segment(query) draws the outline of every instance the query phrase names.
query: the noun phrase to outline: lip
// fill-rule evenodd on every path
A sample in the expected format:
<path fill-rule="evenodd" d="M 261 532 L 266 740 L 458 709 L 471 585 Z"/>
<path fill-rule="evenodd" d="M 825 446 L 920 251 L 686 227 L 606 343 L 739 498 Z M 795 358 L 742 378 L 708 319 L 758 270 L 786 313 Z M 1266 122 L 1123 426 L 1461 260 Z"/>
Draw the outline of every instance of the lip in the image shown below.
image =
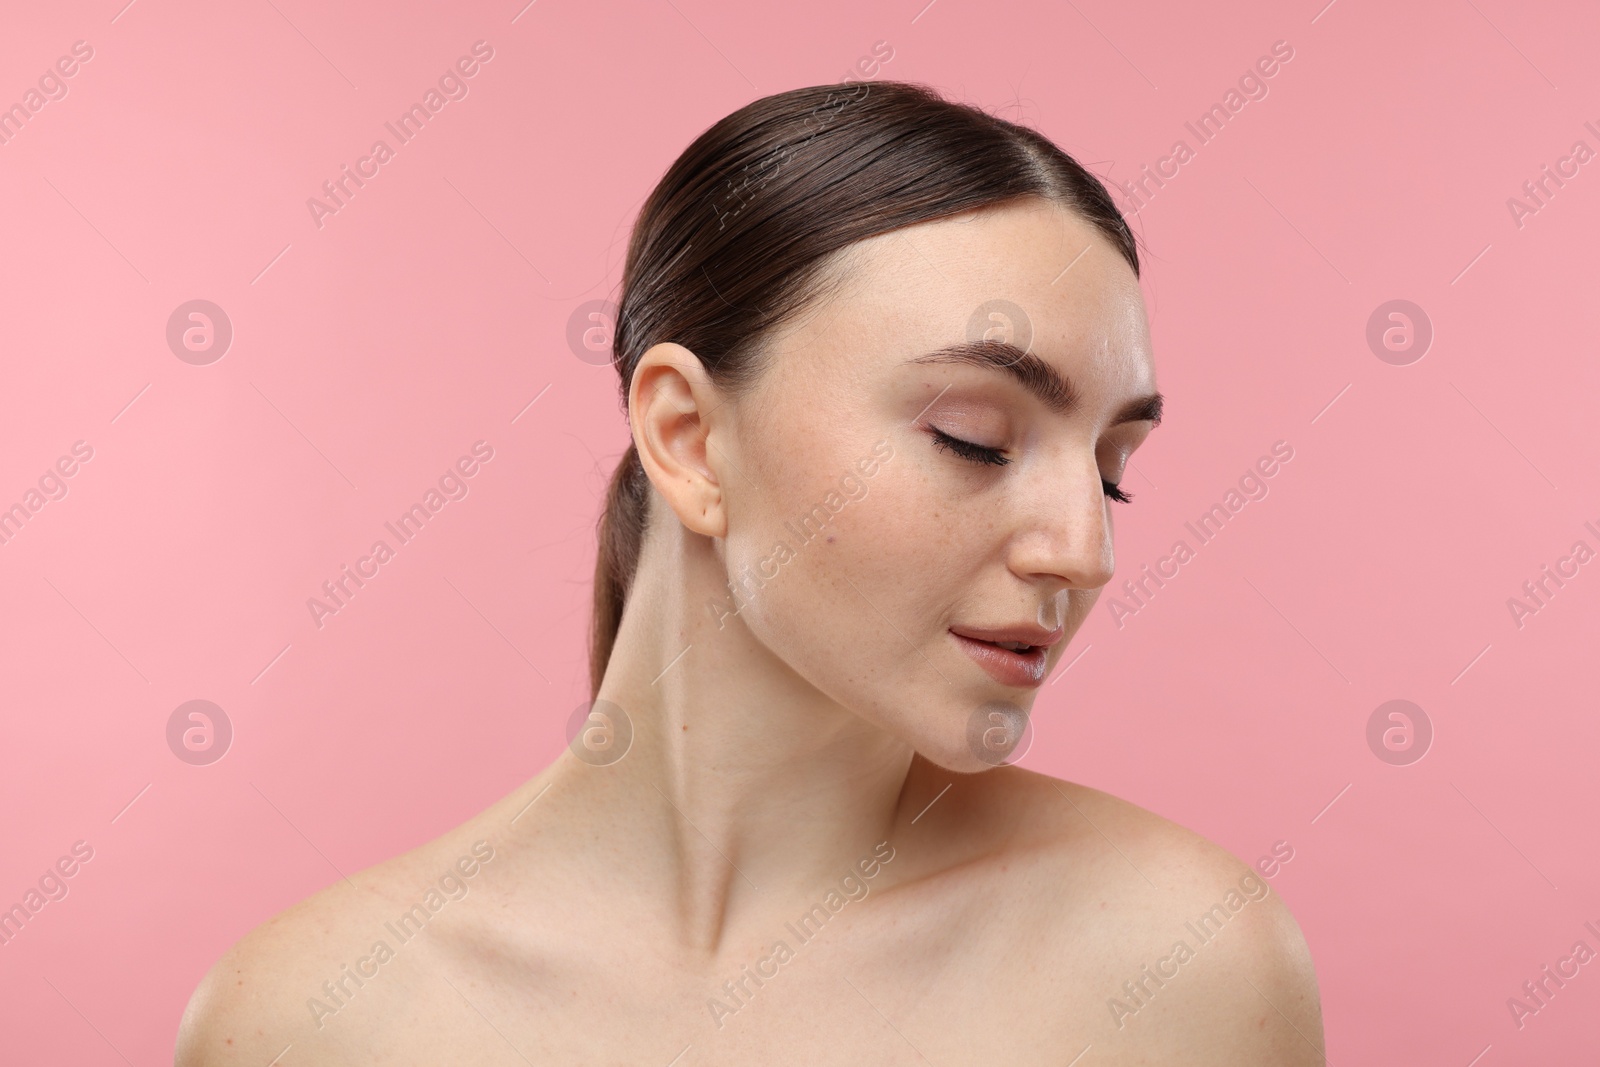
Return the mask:
<path fill-rule="evenodd" d="M 1034 627 L 1015 627 L 1002 630 L 988 630 L 963 627 L 950 629 L 950 633 L 962 650 L 998 683 L 1015 688 L 1036 688 L 1043 684 L 1051 648 L 1063 637 L 1062 631 L 1047 631 Z M 1000 647 L 993 642 L 1001 640 L 1034 645 L 1027 652 L 1018 652 Z"/>
<path fill-rule="evenodd" d="M 995 628 L 967 626 L 957 626 L 949 628 L 952 633 L 978 641 L 1023 643 L 1035 646 L 1052 647 L 1064 637 L 1064 629 L 1047 630 L 1036 625 L 1020 624 Z"/>

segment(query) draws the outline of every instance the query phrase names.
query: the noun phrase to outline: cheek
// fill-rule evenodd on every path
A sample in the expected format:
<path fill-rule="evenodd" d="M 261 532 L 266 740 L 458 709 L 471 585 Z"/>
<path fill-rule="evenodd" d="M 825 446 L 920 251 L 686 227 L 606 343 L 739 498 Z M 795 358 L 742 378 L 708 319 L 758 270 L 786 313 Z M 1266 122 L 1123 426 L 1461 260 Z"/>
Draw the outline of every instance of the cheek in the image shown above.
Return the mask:
<path fill-rule="evenodd" d="M 728 543 L 729 577 L 758 574 L 761 582 L 740 613 L 745 624 L 759 640 L 808 679 L 837 698 L 869 678 L 889 679 L 897 661 L 909 658 L 923 664 L 916 650 L 924 647 L 930 627 L 942 625 L 943 613 L 954 594 L 940 581 L 948 572 L 951 526 L 941 527 L 939 512 L 930 505 L 920 478 L 905 464 L 897 441 L 895 454 L 870 477 L 861 475 L 854 455 L 818 460 L 792 472 L 790 491 L 767 495 L 750 533 Z M 853 471 L 860 484 L 852 499 L 840 480 Z M 805 475 L 829 468 L 827 462 L 838 467 L 831 479 Z"/>

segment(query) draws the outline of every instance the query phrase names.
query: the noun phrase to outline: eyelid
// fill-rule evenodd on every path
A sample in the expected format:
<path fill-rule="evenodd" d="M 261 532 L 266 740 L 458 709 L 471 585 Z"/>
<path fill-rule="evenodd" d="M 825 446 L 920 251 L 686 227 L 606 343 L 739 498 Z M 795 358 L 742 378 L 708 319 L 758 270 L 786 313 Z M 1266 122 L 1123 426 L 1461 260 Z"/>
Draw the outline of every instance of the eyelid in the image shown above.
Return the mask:
<path fill-rule="evenodd" d="M 1011 460 L 1003 455 L 1003 450 L 977 444 L 954 436 L 930 424 L 924 427 L 933 439 L 936 446 L 977 464 L 996 467 L 1008 465 Z M 1132 494 L 1123 491 L 1118 483 L 1102 478 L 1102 492 L 1107 498 L 1122 503 L 1132 503 Z"/>
<path fill-rule="evenodd" d="M 1003 450 L 978 444 L 948 433 L 929 423 L 925 428 L 933 438 L 936 446 L 980 465 L 996 467 L 1008 465 L 1012 461 L 1003 455 Z"/>

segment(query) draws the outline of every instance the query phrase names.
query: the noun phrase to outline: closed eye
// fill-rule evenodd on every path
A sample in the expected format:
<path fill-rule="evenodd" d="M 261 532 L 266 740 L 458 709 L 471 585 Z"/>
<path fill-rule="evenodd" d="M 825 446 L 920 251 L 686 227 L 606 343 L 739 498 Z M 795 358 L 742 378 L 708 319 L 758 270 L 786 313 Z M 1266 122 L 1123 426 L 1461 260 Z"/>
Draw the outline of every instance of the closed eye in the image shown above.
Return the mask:
<path fill-rule="evenodd" d="M 926 427 L 933 439 L 935 447 L 975 463 L 987 466 L 1004 466 L 1011 462 L 1001 450 L 979 445 L 953 436 L 931 425 Z M 1132 501 L 1132 495 L 1122 490 L 1118 485 L 1102 478 L 1102 490 L 1105 496 L 1117 502 L 1128 503 Z"/>
<path fill-rule="evenodd" d="M 1010 460 L 1000 450 L 978 445 L 952 436 L 930 425 L 927 429 L 932 433 L 935 446 L 971 461 L 985 465 L 1002 466 L 1009 464 Z"/>

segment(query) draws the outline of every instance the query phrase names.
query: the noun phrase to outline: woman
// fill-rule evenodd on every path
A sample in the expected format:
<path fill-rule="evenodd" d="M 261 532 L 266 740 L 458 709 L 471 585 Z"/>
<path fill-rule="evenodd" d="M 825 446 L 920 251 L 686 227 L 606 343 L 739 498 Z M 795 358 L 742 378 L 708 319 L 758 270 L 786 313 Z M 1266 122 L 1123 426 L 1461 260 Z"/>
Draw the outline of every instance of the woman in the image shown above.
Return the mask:
<path fill-rule="evenodd" d="M 907 1064 L 1321 1064 L 1322 1031 L 1314 972 L 1296 921 L 1255 872 L 1193 833 L 1105 793 L 1014 767 L 1033 699 L 1113 573 L 1111 515 L 1127 460 L 1161 419 L 1133 237 L 1101 183 L 1042 136 L 907 83 L 803 88 L 754 101 L 710 128 L 672 165 L 642 209 L 628 252 L 613 352 L 633 441 L 615 473 L 601 522 L 591 656 L 592 704 L 569 729 L 570 750 L 529 783 L 453 832 L 315 895 L 249 934 L 213 968 L 193 997 L 177 1044 L 179 1065 L 386 1063 Z"/>

